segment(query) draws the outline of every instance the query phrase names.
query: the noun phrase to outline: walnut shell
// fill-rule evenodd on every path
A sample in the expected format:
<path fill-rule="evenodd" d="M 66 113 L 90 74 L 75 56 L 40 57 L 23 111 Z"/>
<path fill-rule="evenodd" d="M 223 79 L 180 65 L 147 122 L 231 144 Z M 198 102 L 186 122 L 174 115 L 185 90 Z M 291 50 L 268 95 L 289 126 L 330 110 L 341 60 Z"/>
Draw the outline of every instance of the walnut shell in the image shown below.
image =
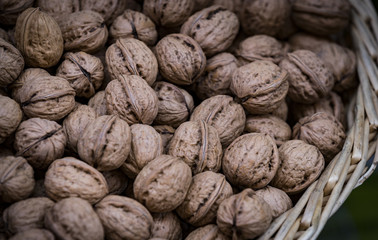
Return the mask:
<path fill-rule="evenodd" d="M 105 90 L 105 94 L 108 113 L 117 115 L 131 125 L 136 123 L 151 124 L 156 117 L 158 112 L 158 99 L 155 92 L 147 83 L 147 82 L 140 77 L 135 75 L 120 75 L 117 79 L 110 82 Z"/>
<path fill-rule="evenodd" d="M 236 14 L 222 6 L 218 5 L 214 5 L 207 8 L 201 10 L 192 15 L 181 27 L 180 32 L 189 36 L 195 40 L 201 47 L 207 56 L 211 56 L 217 53 L 224 51 L 229 47 L 230 47 L 236 36 L 238 32 L 239 28 L 239 22 L 238 18 Z"/>
<path fill-rule="evenodd" d="M 98 116 L 108 115 L 107 114 L 106 99 L 105 94 L 105 90 L 97 92 L 92 98 L 90 98 L 88 102 L 88 106 L 92 107 L 95 111 Z"/>
<path fill-rule="evenodd" d="M 227 182 L 225 177 L 223 174 L 215 173 L 210 171 L 206 171 L 198 174 L 194 176 L 188 192 L 183 202 L 176 210 L 179 216 L 185 221 L 189 223 L 194 226 L 203 226 L 210 223 L 214 221 L 216 217 L 218 207 L 223 200 L 229 197 L 233 194 L 231 185 Z"/>
<path fill-rule="evenodd" d="M 211 97 L 205 100 L 199 105 L 195 108 L 190 118 L 190 121 L 203 120 L 211 126 L 215 127 L 218 132 L 223 149 L 226 147 L 235 139 L 242 133 L 245 125 L 246 118 L 245 113 L 241 105 L 233 101 L 232 97 L 225 95 L 216 95 L 218 96 Z"/>
<path fill-rule="evenodd" d="M 91 10 L 96 12 L 100 14 L 104 19 L 107 24 L 111 24 L 117 16 L 118 16 L 124 11 L 126 7 L 129 7 L 127 1 L 121 0 L 104 0 L 100 1 L 94 0 L 80 0 L 80 5 L 82 10 Z"/>
<path fill-rule="evenodd" d="M 88 202 L 80 198 L 75 197 L 71 197 L 59 201 L 46 213 L 45 220 L 45 225 L 49 230 L 53 232 L 55 236 L 59 239 L 76 240 L 100 240 L 104 239 L 104 232 L 103 227 L 99 218 L 96 213 Z"/>
<path fill-rule="evenodd" d="M 152 212 L 166 212 L 171 211 L 178 207 L 184 200 L 189 188 L 192 177 L 191 171 L 189 166 L 181 160 L 179 158 L 167 155 L 160 155 L 152 161 L 147 164 L 139 173 L 134 182 L 134 194 L 136 199 L 144 205 L 145 205 L 148 210 Z"/>
<path fill-rule="evenodd" d="M 325 162 L 323 157 L 317 147 L 306 143 L 300 140 L 292 140 L 286 142 L 279 147 L 279 155 L 281 162 L 281 164 L 276 174 L 271 183 L 272 186 L 281 189 L 289 195 L 299 193 L 305 189 L 318 178 L 324 168 Z"/>
<path fill-rule="evenodd" d="M 128 185 L 128 181 L 129 183 L 127 176 L 119 169 L 118 169 L 110 171 L 102 172 L 103 175 L 106 180 L 108 187 L 109 191 L 109 195 L 114 194 L 122 194 L 126 189 Z"/>
<path fill-rule="evenodd" d="M 0 200 L 4 202 L 15 202 L 27 198 L 32 192 L 35 184 L 33 167 L 31 167 L 23 157 L 15 157 L 10 155 L 6 156 L 0 157 L 0 180 L 1 178 L 0 187 Z"/>
<path fill-rule="evenodd" d="M 97 215 L 99 216 L 104 227 L 106 239 L 113 239 L 117 240 L 123 239 L 148 240 L 151 234 L 153 226 L 153 218 L 146 208 L 141 204 L 133 199 L 122 196 L 110 195 L 106 197 L 95 206 Z"/>
<path fill-rule="evenodd" d="M 175 132 L 175 129 L 172 127 L 168 125 L 157 125 L 152 127 L 158 132 L 161 137 L 164 150 L 163 151 L 164 154 L 167 154 L 169 149 L 169 145 L 172 138 Z"/>
<path fill-rule="evenodd" d="M 106 50 L 106 63 L 110 74 L 112 79 L 117 79 L 119 75 L 136 75 L 141 77 L 151 86 L 155 82 L 158 71 L 158 64 L 155 56 L 145 43 L 139 40 L 132 38 L 120 38 Z"/>
<path fill-rule="evenodd" d="M 268 185 L 268 186 L 265 187 L 256 191 L 255 190 L 256 195 L 260 196 L 265 202 L 269 204 L 269 205 L 272 210 L 272 214 L 273 218 L 275 218 L 279 216 L 283 213 L 290 209 L 293 205 L 291 200 L 289 196 L 283 191 L 279 189 Z"/>
<path fill-rule="evenodd" d="M 0 38 L 4 40 L 9 43 L 11 43 L 9 36 L 7 31 L 6 31 L 2 28 L 0 28 Z"/>
<path fill-rule="evenodd" d="M 9 238 L 9 240 L 26 240 L 24 239 L 31 240 L 54 240 L 55 238 L 53 234 L 49 231 L 45 229 L 40 229 L 36 228 L 38 229 L 31 229 L 21 232 L 18 233 Z"/>
<path fill-rule="evenodd" d="M 130 178 L 134 179 L 139 173 L 147 164 L 158 156 L 163 154 L 163 149 L 162 140 L 160 136 L 152 126 L 141 124 L 135 124 L 131 126 L 131 148 L 130 153 L 127 159 L 123 163 L 121 167 L 122 171 Z"/>
<path fill-rule="evenodd" d="M 20 74 L 21 72 L 24 68 L 24 59 L 19 50 L 16 48 L 11 44 L 4 40 L 5 39 L 0 38 L 0 55 L 1 59 L 0 78 L 0 87 L 5 87 L 15 81 Z"/>
<path fill-rule="evenodd" d="M 74 12 L 80 11 L 80 1 L 78 0 L 36 0 L 36 6 L 40 8 L 43 12 L 47 13 L 55 19 L 58 23 L 67 15 Z"/>
<path fill-rule="evenodd" d="M 331 72 L 325 65 L 323 60 L 316 56 L 316 54 L 308 50 L 297 50 L 291 53 L 288 53 L 286 58 L 280 62 L 280 66 L 290 74 L 288 79 L 290 86 L 288 93 L 289 98 L 294 101 L 297 102 L 309 104 L 313 103 L 329 94 L 334 85 L 334 79 Z"/>
<path fill-rule="evenodd" d="M 130 9 L 126 9 L 123 14 L 117 17 L 112 24 L 109 30 L 110 36 L 114 41 L 121 38 L 134 38 L 140 40 L 149 46 L 153 46 L 156 43 L 158 36 L 155 25 L 149 17 L 142 13 L 137 11 L 134 11 Z"/>
<path fill-rule="evenodd" d="M 206 64 L 206 57 L 199 44 L 195 40 L 188 36 L 183 34 L 170 34 L 161 39 L 157 44 L 155 48 L 155 52 L 159 65 L 160 74 L 170 82 L 179 85 L 190 85 L 204 72 Z"/>
<path fill-rule="evenodd" d="M 15 25 L 18 17 L 22 12 L 33 5 L 34 0 L 22 0 L 18 1 L 8 0 L 2 0 L 0 4 L 0 19 L 1 25 Z"/>
<path fill-rule="evenodd" d="M 198 228 L 191 232 L 185 239 L 186 240 L 195 240 L 199 239 L 204 240 L 228 240 L 229 238 L 222 233 L 219 229 L 217 225 L 213 224 L 208 224 L 208 225 Z"/>
<path fill-rule="evenodd" d="M 154 222 L 154 226 L 152 231 L 151 238 L 159 238 L 169 240 L 178 240 L 182 239 L 182 230 L 180 224 L 180 219 L 172 212 L 169 212 L 165 213 L 156 213 L 152 214 L 152 215 Z"/>
<path fill-rule="evenodd" d="M 267 203 L 252 190 L 250 189 L 245 189 L 245 190 L 224 200 L 219 206 L 217 214 L 217 224 L 220 230 L 226 235 L 235 239 L 252 239 L 262 234 L 270 225 L 272 218 L 272 211 Z"/>
<path fill-rule="evenodd" d="M 183 161 L 191 167 L 193 175 L 209 170 L 210 171 L 217 172 L 221 169 L 222 147 L 217 130 L 203 120 L 199 120 L 197 121 L 189 121 L 182 124 L 176 130 L 172 139 L 171 138 L 168 154 L 174 156 L 181 158 Z"/>
<path fill-rule="evenodd" d="M 288 74 L 286 70 L 282 69 L 272 62 L 263 60 L 257 60 L 235 70 L 230 87 L 231 91 L 239 98 L 244 108 L 251 114 L 266 114 L 271 112 L 278 108 L 282 101 L 285 98 L 289 88 L 289 84 L 287 80 Z"/>
<path fill-rule="evenodd" d="M 287 120 L 288 116 L 288 107 L 287 103 L 285 99 L 283 99 L 279 105 L 279 107 L 271 112 L 272 113 L 268 113 L 270 114 L 280 118 L 281 119 L 285 121 Z"/>
<path fill-rule="evenodd" d="M 180 88 L 173 84 L 167 82 L 159 81 L 154 84 L 153 87 L 157 95 L 158 99 L 158 113 L 154 121 L 156 124 L 169 125 L 177 127 L 188 119 L 194 107 L 194 103 L 193 98 L 188 92 L 181 88 Z"/>
<path fill-rule="evenodd" d="M 298 32 L 289 38 L 288 41 L 290 48 L 291 51 L 299 50 L 303 49 L 313 51 L 311 52 L 316 52 L 316 50 L 321 48 L 322 45 L 329 44 L 330 40 L 324 37 L 314 35 L 304 32 Z"/>
<path fill-rule="evenodd" d="M 47 195 L 51 198 L 57 201 L 64 198 L 73 197 L 79 197 L 88 201 L 93 204 L 97 202 L 109 193 L 107 183 L 103 175 L 94 168 L 81 161 L 71 157 L 66 157 L 64 158 L 55 160 L 50 166 L 45 175 L 45 186 Z"/>
<path fill-rule="evenodd" d="M 44 220 L 45 214 L 55 203 L 49 199 L 45 197 L 39 197 L 37 198 L 29 198 L 15 203 L 10 206 L 4 211 L 3 215 L 3 219 L 5 223 L 7 232 L 12 235 L 29 229 L 38 228 L 44 228 Z"/>
<path fill-rule="evenodd" d="M 62 126 L 54 121 L 38 118 L 32 118 L 22 122 L 16 131 L 14 143 L 14 148 L 19 156 L 23 156 L 34 169 L 47 169 L 48 167 L 54 160 L 63 156 L 65 147 L 67 142 L 67 139 Z"/>
<path fill-rule="evenodd" d="M 22 119 L 22 112 L 20 107 L 18 103 L 12 99 L 8 97 L 0 95 L 0 107 L 1 105 L 0 112 L 0 144 L 4 142 L 7 137 L 8 137 L 16 130 Z"/>
<path fill-rule="evenodd" d="M 323 155 L 326 162 L 331 161 L 334 156 L 342 150 L 346 135 L 344 129 L 342 125 L 335 117 L 328 113 L 324 112 L 319 112 L 309 116 L 305 117 L 299 120 L 299 121 L 293 128 L 293 138 L 296 139 L 302 140 L 317 147 Z"/>

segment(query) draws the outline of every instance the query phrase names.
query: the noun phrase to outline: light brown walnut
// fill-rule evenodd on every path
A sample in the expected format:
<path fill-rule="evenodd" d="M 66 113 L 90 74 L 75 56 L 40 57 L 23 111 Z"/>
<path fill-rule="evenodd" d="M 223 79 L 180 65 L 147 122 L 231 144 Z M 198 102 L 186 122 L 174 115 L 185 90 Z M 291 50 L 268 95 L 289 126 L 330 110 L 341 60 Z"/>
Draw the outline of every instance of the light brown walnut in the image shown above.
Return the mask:
<path fill-rule="evenodd" d="M 293 207 L 292 201 L 288 195 L 283 191 L 277 188 L 268 185 L 268 186 L 265 187 L 254 192 L 259 196 L 266 202 L 267 202 L 272 210 L 272 214 L 273 218 L 276 218 L 280 216 L 280 215 Z"/>
<path fill-rule="evenodd" d="M 31 229 L 21 232 L 18 233 L 9 238 L 9 240 L 26 240 L 24 239 L 31 240 L 54 240 L 55 238 L 53 234 L 49 231 L 45 229 L 34 228 L 36 229 Z"/>
<path fill-rule="evenodd" d="M 180 223 L 180 219 L 177 217 L 175 213 L 171 212 L 166 212 L 168 213 L 156 213 L 152 214 L 152 215 L 154 222 L 154 226 L 152 231 L 151 238 L 159 238 L 169 240 L 178 240 L 182 239 L 182 231 Z"/>
<path fill-rule="evenodd" d="M 95 111 L 98 116 L 108 115 L 107 114 L 107 109 L 106 104 L 105 91 L 103 90 L 98 92 L 91 98 L 90 98 L 88 102 L 88 106 L 92 107 Z"/>
<path fill-rule="evenodd" d="M 80 11 L 80 1 L 78 0 L 35 0 L 35 5 L 40 8 L 43 12 L 47 13 L 51 16 L 59 23 L 63 17 L 64 18 L 66 14 L 67 15 L 74 12 Z"/>
<path fill-rule="evenodd" d="M 108 25 L 112 23 L 116 17 L 120 15 L 125 9 L 127 7 L 129 8 L 127 1 L 128 0 L 104 0 L 100 1 L 94 0 L 80 0 L 80 4 L 81 10 L 90 10 L 98 13 L 103 17 L 105 21 Z"/>
<path fill-rule="evenodd" d="M 8 97 L 0 95 L 0 107 L 1 105 L 0 112 L 0 144 L 4 142 L 6 138 L 10 136 L 13 132 L 15 132 L 21 121 L 23 115 L 20 107 L 18 103 L 12 99 Z"/>
<path fill-rule="evenodd" d="M 229 238 L 220 231 L 217 225 L 213 224 L 208 224 L 208 225 L 201 227 L 198 228 L 191 232 L 185 239 L 186 240 L 195 240 L 199 239 L 204 240 L 228 240 Z"/>
<path fill-rule="evenodd" d="M 14 82 L 20 74 L 21 72 L 24 68 L 24 59 L 19 50 L 11 44 L 4 40 L 5 39 L 0 38 L 0 50 L 1 62 L 2 66 L 0 69 L 0 87 L 5 87 L 10 84 Z"/>

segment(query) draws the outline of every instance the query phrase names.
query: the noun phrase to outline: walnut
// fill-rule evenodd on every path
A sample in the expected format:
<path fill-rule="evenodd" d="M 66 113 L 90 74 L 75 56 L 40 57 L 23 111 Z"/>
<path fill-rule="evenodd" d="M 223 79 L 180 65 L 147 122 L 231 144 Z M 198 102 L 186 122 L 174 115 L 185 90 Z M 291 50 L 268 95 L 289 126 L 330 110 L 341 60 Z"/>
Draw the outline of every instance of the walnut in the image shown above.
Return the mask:
<path fill-rule="evenodd" d="M 46 228 L 53 232 L 55 236 L 59 239 L 65 239 L 69 240 L 78 239 L 87 239 L 100 240 L 104 239 L 104 232 L 103 227 L 99 218 L 96 213 L 93 209 L 90 203 L 80 198 L 75 197 L 71 197 L 59 201 L 46 212 L 45 220 L 45 224 Z"/>
<path fill-rule="evenodd" d="M 217 212 L 217 225 L 222 232 L 229 237 L 233 237 L 233 239 L 252 239 L 262 234 L 269 227 L 272 220 L 272 211 L 269 205 L 251 189 L 245 189 L 240 193 L 232 196 L 224 200 L 220 205 Z"/>
<path fill-rule="evenodd" d="M 37 198 L 29 198 L 15 203 L 10 206 L 4 211 L 3 216 L 4 221 L 7 229 L 5 230 L 12 235 L 29 229 L 36 228 L 44 228 L 44 221 L 45 213 L 54 205 L 53 201 L 45 197 L 39 197 Z"/>
<path fill-rule="evenodd" d="M 15 25 L 18 17 L 22 12 L 33 5 L 34 0 L 22 0 L 18 1 L 8 0 L 2 0 L 0 4 L 0 19 L 1 25 Z"/>
<path fill-rule="evenodd" d="M 5 87 L 15 81 L 20 74 L 24 67 L 24 59 L 21 54 L 20 51 L 11 44 L 5 41 L 4 39 L 0 38 L 0 47 L 1 65 L 2 65 L 0 69 L 0 88 Z"/>
<path fill-rule="evenodd" d="M 47 195 L 54 200 L 58 201 L 61 199 L 71 197 L 79 197 L 88 201 L 92 204 L 96 203 L 108 194 L 108 187 L 105 179 L 101 173 L 96 170 L 96 169 L 81 161 L 71 157 L 67 157 L 55 160 L 50 166 L 45 175 L 45 187 Z"/>
<path fill-rule="evenodd" d="M 293 128 L 293 138 L 296 139 L 302 140 L 317 147 L 323 155 L 326 162 L 331 161 L 334 156 L 342 149 L 346 136 L 344 129 L 342 125 L 335 117 L 328 113 L 324 112 L 319 112 L 309 116 L 305 117 L 299 120 L 299 121 Z"/>
<path fill-rule="evenodd" d="M 321 48 L 322 45 L 329 44 L 330 40 L 326 38 L 320 36 L 316 36 L 308 33 L 302 32 L 300 32 L 295 34 L 288 39 L 289 46 L 291 51 L 299 50 L 303 49 L 313 51 L 311 52 L 316 52 L 316 50 Z"/>
<path fill-rule="evenodd" d="M 297 50 L 291 53 L 288 53 L 286 58 L 279 65 L 290 74 L 288 79 L 290 86 L 288 93 L 289 98 L 294 101 L 297 102 L 309 104 L 313 103 L 329 94 L 334 84 L 334 79 L 332 74 L 321 59 L 314 53 L 308 50 Z"/>
<path fill-rule="evenodd" d="M 203 100 L 210 97 L 218 95 L 231 95 L 231 92 L 229 88 L 232 80 L 232 75 L 237 68 L 237 60 L 232 54 L 224 52 L 225 53 L 220 53 L 211 58 L 207 60 L 207 62 L 204 74 L 197 80 L 196 85 L 196 93 L 199 98 Z"/>
<path fill-rule="evenodd" d="M 204 52 L 207 56 L 211 56 L 215 54 L 223 51 L 230 47 L 238 32 L 239 28 L 239 21 L 236 14 L 222 6 L 216 5 L 201 10 L 192 15 L 181 27 L 180 33 L 190 36 L 200 45 Z"/>
<path fill-rule="evenodd" d="M 31 167 L 23 157 L 15 157 L 10 155 L 6 156 L 0 157 L 0 180 L 1 178 L 0 187 L 0 199 L 1 201 L 10 203 L 25 199 L 32 193 L 35 184 L 33 167 Z"/>
<path fill-rule="evenodd" d="M 275 64 L 269 61 L 261 60 L 256 60 L 235 70 L 230 87 L 232 92 L 236 95 L 245 109 L 252 114 L 266 114 L 271 112 L 278 108 L 283 100 L 285 98 L 289 88 L 289 84 L 287 80 L 288 76 L 287 71 L 279 67 Z"/>
<path fill-rule="evenodd" d="M 350 3 L 348 1 L 340 0 L 331 1 L 323 0 L 320 1 L 316 0 L 305 0 L 303 1 L 294 1 L 292 8 L 292 18 L 294 22 L 299 28 L 317 35 L 328 35 L 336 33 L 342 30 L 348 25 L 351 9 Z"/>
<path fill-rule="evenodd" d="M 96 12 L 100 14 L 104 19 L 107 24 L 111 24 L 117 16 L 118 16 L 124 11 L 126 7 L 129 7 L 127 3 L 127 1 L 121 0 L 105 0 L 101 1 L 93 0 L 81 0 L 80 5 L 82 10 L 91 10 Z"/>
<path fill-rule="evenodd" d="M 168 154 L 174 156 L 179 157 L 191 167 L 193 175 L 209 170 L 210 171 L 217 172 L 221 169 L 222 147 L 217 130 L 203 120 L 196 121 L 189 121 L 182 124 L 176 130 L 172 139 L 171 138 Z"/>
<path fill-rule="evenodd" d="M 109 195 L 99 202 L 95 207 L 97 215 L 99 216 L 104 227 L 106 239 L 124 239 L 147 240 L 151 234 L 153 226 L 153 218 L 146 208 L 141 204 L 133 199 L 123 196 Z"/>
<path fill-rule="evenodd" d="M 158 71 L 158 64 L 155 56 L 145 43 L 139 40 L 132 38 L 120 38 L 106 50 L 106 63 L 110 74 L 112 79 L 116 79 L 120 75 L 136 75 L 141 77 L 151 86 L 155 82 Z"/>
<path fill-rule="evenodd" d="M 259 133 L 265 133 L 269 135 L 275 142 L 279 146 L 285 142 L 291 139 L 291 134 L 292 132 L 290 126 L 283 120 L 273 115 L 267 115 L 253 116 L 251 115 L 247 117 L 245 128 L 245 132 L 252 133 L 254 132 Z"/>
<path fill-rule="evenodd" d="M 65 147 L 67 142 L 67 139 L 62 126 L 54 121 L 38 118 L 32 118 L 22 122 L 16 131 L 14 143 L 14 148 L 19 156 L 23 156 L 34 169 L 47 169 L 48 167 L 54 160 L 63 156 Z"/>
<path fill-rule="evenodd" d="M 223 149 L 226 147 L 235 139 L 242 133 L 245 125 L 246 117 L 243 109 L 241 105 L 233 101 L 232 97 L 224 95 L 216 95 L 218 96 L 211 97 L 205 100 L 199 105 L 195 108 L 191 116 L 190 120 L 193 121 L 199 120 L 203 120 L 211 126 L 215 127 L 218 132 Z"/>
<path fill-rule="evenodd" d="M 167 154 L 169 149 L 169 145 L 172 138 L 175 132 L 175 129 L 172 127 L 168 125 L 157 125 L 152 127 L 159 133 L 161 137 L 164 150 L 163 151 L 164 154 Z"/>
<path fill-rule="evenodd" d="M 0 107 L 1 105 L 0 112 L 0 144 L 4 142 L 7 137 L 8 137 L 16 130 L 22 119 L 22 112 L 20 107 L 17 102 L 10 98 L 5 96 L 0 95 Z"/>
<path fill-rule="evenodd" d="M 169 240 L 177 240 L 182 239 L 182 230 L 180 224 L 180 220 L 175 214 L 171 212 L 166 212 L 168 213 L 156 213 L 152 214 L 152 215 L 154 222 L 154 226 L 152 231 L 151 238 L 159 238 Z"/>
<path fill-rule="evenodd" d="M 0 29 L 0 38 L 4 40 L 9 43 L 11 43 L 8 33 L 8 32 L 1 28 Z"/>
<path fill-rule="evenodd" d="M 119 169 L 117 169 L 115 170 L 103 172 L 102 173 L 107 182 L 108 187 L 109 191 L 109 195 L 112 194 L 119 194 L 119 195 L 124 192 L 128 185 L 128 179 L 126 175 Z"/>
<path fill-rule="evenodd" d="M 88 104 L 88 106 L 92 107 L 95 111 L 98 116 L 108 115 L 107 114 L 107 110 L 106 103 L 105 92 L 104 90 L 96 93 L 93 97 L 89 99 Z"/>
<path fill-rule="evenodd" d="M 189 166 L 179 158 L 167 155 L 160 155 L 145 166 L 139 173 L 134 182 L 134 194 L 136 199 L 144 205 L 145 205 L 148 210 L 152 212 L 166 212 L 171 211 L 178 207 L 184 200 L 189 188 L 192 177 L 191 171 Z"/>
<path fill-rule="evenodd" d="M 155 92 L 147 83 L 147 82 L 140 77 L 135 75 L 119 75 L 118 78 L 109 83 L 105 90 L 105 94 L 108 113 L 117 115 L 131 125 L 136 123 L 151 124 L 156 117 L 158 112 L 158 99 Z"/>
<path fill-rule="evenodd" d="M 156 43 L 158 36 L 155 25 L 149 17 L 142 13 L 137 11 L 129 10 L 131 9 L 126 9 L 123 14 L 117 17 L 112 24 L 109 30 L 110 36 L 114 41 L 121 38 L 134 38 L 140 40 L 149 46 L 153 46 Z"/>
<path fill-rule="evenodd" d="M 279 105 L 279 107 L 271 112 L 272 113 L 268 113 L 270 114 L 280 118 L 281 119 L 285 121 L 287 120 L 288 114 L 288 106 L 284 98 Z"/>
<path fill-rule="evenodd" d="M 80 1 L 78 0 L 36 0 L 36 6 L 40 8 L 42 11 L 47 13 L 51 16 L 59 23 L 63 17 L 64 18 L 66 14 L 67 15 L 74 12 L 80 11 Z"/>
<path fill-rule="evenodd" d="M 306 143 L 300 140 L 292 140 L 286 142 L 279 147 L 279 155 L 281 162 L 281 164 L 276 174 L 271 183 L 272 186 L 281 189 L 289 195 L 299 193 L 305 189 L 318 178 L 324 168 L 325 162 L 323 157 L 317 147 Z"/>
<path fill-rule="evenodd" d="M 121 167 L 123 171 L 128 177 L 134 179 L 143 168 L 145 166 L 159 155 L 163 154 L 163 149 L 162 140 L 160 136 L 152 126 L 141 124 L 135 124 L 131 126 L 131 148 L 130 153 L 127 159 L 123 163 Z"/>
<path fill-rule="evenodd" d="M 188 36 L 183 34 L 170 34 L 161 39 L 157 44 L 155 48 L 155 52 L 159 65 L 160 74 L 170 82 L 180 85 L 190 85 L 204 72 L 206 64 L 206 57 L 199 44 L 195 40 Z"/>
<path fill-rule="evenodd" d="M 186 240 L 195 240 L 199 239 L 204 240 L 228 240 L 229 238 L 222 233 L 219 229 L 217 225 L 213 224 L 208 224 L 208 225 L 198 228 L 191 232 L 185 239 Z"/>
<path fill-rule="evenodd" d="M 292 201 L 291 200 L 289 196 L 283 191 L 277 188 L 268 185 L 268 186 L 265 187 L 256 191 L 255 190 L 256 195 L 260 196 L 265 202 L 269 204 L 269 205 L 272 210 L 272 214 L 273 218 L 280 216 L 280 215 L 288 210 L 293 207 Z"/>
<path fill-rule="evenodd" d="M 232 189 L 231 185 L 227 182 L 225 177 L 223 174 L 215 173 L 210 171 L 206 171 L 198 174 L 194 176 L 188 192 L 183 202 L 176 210 L 179 216 L 185 221 L 189 223 L 194 226 L 203 226 L 212 222 L 215 220 L 218 208 L 221 202 L 232 195 Z"/>
<path fill-rule="evenodd" d="M 154 121 L 156 124 L 169 125 L 177 127 L 188 119 L 194 107 L 194 103 L 193 98 L 188 92 L 181 88 L 180 88 L 173 84 L 167 82 L 157 81 L 153 86 L 158 98 L 158 113 Z"/>
<path fill-rule="evenodd" d="M 23 240 L 27 239 L 30 240 L 54 240 L 55 238 L 53 234 L 49 231 L 45 229 L 41 229 L 37 228 L 35 229 L 31 229 L 21 232 L 18 233 L 9 238 L 9 240 Z"/>

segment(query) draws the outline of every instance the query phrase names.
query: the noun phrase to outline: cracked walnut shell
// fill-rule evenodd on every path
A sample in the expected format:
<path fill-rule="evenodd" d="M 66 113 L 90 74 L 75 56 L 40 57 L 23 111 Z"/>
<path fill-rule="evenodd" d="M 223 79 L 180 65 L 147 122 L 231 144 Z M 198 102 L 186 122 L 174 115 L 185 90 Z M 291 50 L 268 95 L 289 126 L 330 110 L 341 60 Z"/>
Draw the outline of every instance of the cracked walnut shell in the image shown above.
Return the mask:
<path fill-rule="evenodd" d="M 267 202 L 272 210 L 272 214 L 273 218 L 276 218 L 288 210 L 293 206 L 292 202 L 289 196 L 283 191 L 277 188 L 268 185 L 268 186 L 265 187 L 254 192 L 259 196 L 266 202 Z"/>
<path fill-rule="evenodd" d="M 0 144 L 4 142 L 8 136 L 9 137 L 13 132 L 15 132 L 20 123 L 22 119 L 22 112 L 20 107 L 18 103 L 12 99 L 8 97 L 0 95 L 0 107 L 1 105 L 0 112 Z"/>
<path fill-rule="evenodd" d="M 0 78 L 0 87 L 5 87 L 10 84 L 14 82 L 20 74 L 21 72 L 24 68 L 24 59 L 19 50 L 16 48 L 11 44 L 4 40 L 5 39 L 0 38 L 0 55 L 1 59 Z"/>

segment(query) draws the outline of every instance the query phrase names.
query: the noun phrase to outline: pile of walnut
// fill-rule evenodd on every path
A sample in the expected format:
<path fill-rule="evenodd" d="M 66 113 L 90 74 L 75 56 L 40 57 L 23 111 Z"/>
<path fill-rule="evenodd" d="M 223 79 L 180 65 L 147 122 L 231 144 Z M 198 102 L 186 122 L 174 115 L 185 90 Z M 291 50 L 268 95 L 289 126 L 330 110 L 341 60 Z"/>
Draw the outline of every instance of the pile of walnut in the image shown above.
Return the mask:
<path fill-rule="evenodd" d="M 341 96 L 357 85 L 355 77 L 356 60 L 353 51 L 330 40 L 339 38 L 349 23 L 350 6 L 347 0 L 207 0 L 99 0 L 2 0 L 0 6 L 0 158 L 0 239 L 185 239 L 251 239 L 262 234 L 276 217 L 291 208 L 303 191 L 320 176 L 324 168 L 342 148 L 345 138 L 345 114 Z"/>

